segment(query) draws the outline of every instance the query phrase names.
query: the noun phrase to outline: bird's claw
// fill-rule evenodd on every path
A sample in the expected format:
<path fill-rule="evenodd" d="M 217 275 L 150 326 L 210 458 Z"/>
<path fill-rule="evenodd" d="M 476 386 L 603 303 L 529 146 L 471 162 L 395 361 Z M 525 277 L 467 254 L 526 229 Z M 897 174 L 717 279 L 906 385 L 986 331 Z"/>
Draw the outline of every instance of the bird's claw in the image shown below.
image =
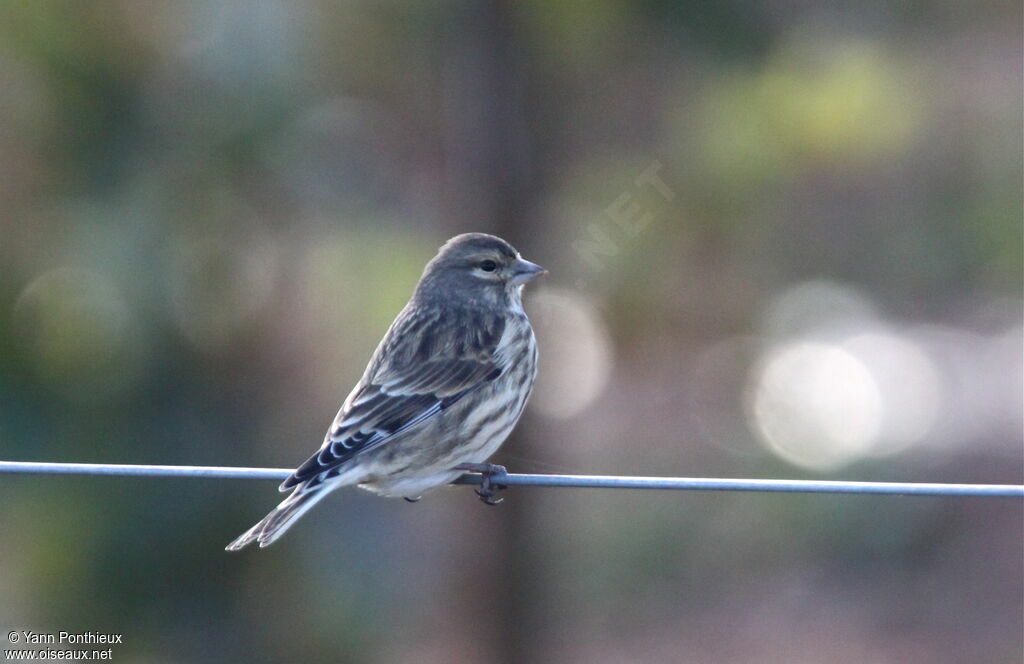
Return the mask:
<path fill-rule="evenodd" d="M 495 498 L 496 493 L 506 487 L 499 485 L 488 485 L 488 479 L 490 478 L 484 477 L 484 485 L 479 489 L 475 490 L 475 492 L 481 499 L 483 503 L 490 506 L 494 506 L 500 503 L 505 499 L 501 498 Z"/>
<path fill-rule="evenodd" d="M 482 502 L 490 506 L 493 506 L 503 502 L 503 498 L 495 498 L 496 494 L 507 487 L 493 482 L 492 477 L 496 475 L 503 475 L 507 474 L 507 469 L 503 466 L 495 464 L 483 463 L 479 464 L 471 463 L 467 463 L 456 466 L 456 470 L 461 470 L 480 473 L 482 477 L 482 482 L 480 488 L 474 491 L 480 498 Z"/>

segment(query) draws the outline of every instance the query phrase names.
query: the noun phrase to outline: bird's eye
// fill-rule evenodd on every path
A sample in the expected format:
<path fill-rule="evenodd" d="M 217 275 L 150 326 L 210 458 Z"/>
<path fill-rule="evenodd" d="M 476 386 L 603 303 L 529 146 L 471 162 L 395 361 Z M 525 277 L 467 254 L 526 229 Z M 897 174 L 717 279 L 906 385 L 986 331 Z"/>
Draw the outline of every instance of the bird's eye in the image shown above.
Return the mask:
<path fill-rule="evenodd" d="M 497 268 L 497 263 L 492 260 L 485 260 L 478 264 L 481 269 L 486 272 L 494 272 Z"/>

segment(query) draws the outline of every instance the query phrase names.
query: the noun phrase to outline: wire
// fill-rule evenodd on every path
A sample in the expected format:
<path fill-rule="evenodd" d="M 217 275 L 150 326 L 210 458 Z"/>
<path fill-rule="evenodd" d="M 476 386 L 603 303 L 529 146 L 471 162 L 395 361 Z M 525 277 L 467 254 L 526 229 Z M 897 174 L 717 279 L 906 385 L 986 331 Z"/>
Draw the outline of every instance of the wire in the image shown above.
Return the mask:
<path fill-rule="evenodd" d="M 289 469 L 201 466 L 68 463 L 0 461 L 0 473 L 47 474 L 138 476 L 159 477 L 191 477 L 284 480 L 294 471 Z"/>
<path fill-rule="evenodd" d="M 492 483 L 505 486 L 579 487 L 590 488 L 780 492 L 993 497 L 1024 498 L 1024 485 L 911 483 L 757 479 L 732 479 L 538 474 L 513 474 L 492 475 Z M 283 480 L 292 473 L 292 469 L 194 466 L 64 463 L 0 461 L 0 473 L 95 475 L 162 477 L 190 477 Z M 460 476 L 453 484 L 479 485 L 483 479 L 481 475 L 473 473 Z"/>

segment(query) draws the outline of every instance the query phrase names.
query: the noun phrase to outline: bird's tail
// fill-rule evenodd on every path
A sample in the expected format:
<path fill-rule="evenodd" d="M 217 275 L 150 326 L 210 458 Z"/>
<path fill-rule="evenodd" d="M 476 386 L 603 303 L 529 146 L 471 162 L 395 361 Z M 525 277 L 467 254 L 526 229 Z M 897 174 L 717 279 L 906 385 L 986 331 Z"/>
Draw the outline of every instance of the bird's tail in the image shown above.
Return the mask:
<path fill-rule="evenodd" d="M 256 540 L 261 548 L 267 547 L 284 534 L 295 522 L 302 515 L 328 494 L 333 487 L 321 483 L 314 486 L 300 485 L 283 501 L 273 510 L 251 528 L 229 544 L 224 550 L 229 551 L 238 551 Z"/>

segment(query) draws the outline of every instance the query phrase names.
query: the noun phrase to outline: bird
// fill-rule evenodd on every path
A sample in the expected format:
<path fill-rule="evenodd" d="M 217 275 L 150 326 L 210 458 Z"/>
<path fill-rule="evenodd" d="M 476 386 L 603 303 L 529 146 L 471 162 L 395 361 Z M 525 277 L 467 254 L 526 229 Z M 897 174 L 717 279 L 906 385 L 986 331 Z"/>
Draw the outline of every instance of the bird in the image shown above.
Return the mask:
<path fill-rule="evenodd" d="M 380 341 L 363 374 L 337 413 L 319 450 L 302 463 L 278 488 L 290 494 L 272 511 L 227 546 L 226 551 L 237 551 L 256 541 L 261 549 L 278 540 L 299 518 L 334 489 L 354 485 L 386 497 L 401 497 L 414 503 L 426 492 L 447 484 L 467 470 L 483 474 L 480 499 L 493 506 L 498 488 L 490 479 L 505 473 L 504 467 L 486 463 L 512 432 L 525 407 L 537 375 L 538 345 L 522 301 L 525 284 L 548 271 L 522 257 L 512 245 L 495 235 L 468 232 L 449 239 L 426 265 L 412 295 Z"/>

